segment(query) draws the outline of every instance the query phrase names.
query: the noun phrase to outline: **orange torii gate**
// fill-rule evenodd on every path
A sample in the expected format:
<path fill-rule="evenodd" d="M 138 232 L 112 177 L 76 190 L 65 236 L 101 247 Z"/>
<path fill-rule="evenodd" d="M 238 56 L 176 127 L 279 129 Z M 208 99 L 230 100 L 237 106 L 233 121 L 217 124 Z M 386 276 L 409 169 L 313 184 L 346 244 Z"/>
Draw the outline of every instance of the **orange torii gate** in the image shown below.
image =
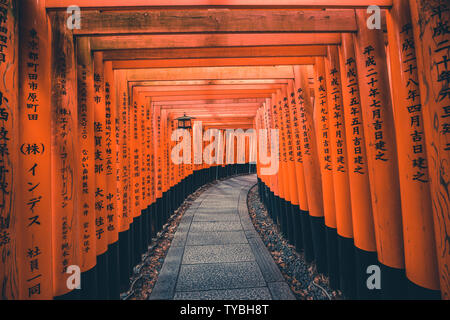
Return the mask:
<path fill-rule="evenodd" d="M 203 183 L 245 171 L 226 163 L 194 163 L 193 152 L 189 151 L 190 163 L 173 164 L 170 153 L 177 143 L 170 138 L 178 125 L 175 119 L 186 114 L 201 122 L 204 129 L 219 129 L 217 156 L 236 160 L 236 146 L 223 131 L 229 129 L 278 129 L 280 144 L 271 149 L 278 137 L 268 132 L 264 142 L 270 154 L 279 153 L 279 171 L 268 175 L 261 170 L 267 165 L 257 158 L 257 170 L 260 197 L 289 240 L 330 277 L 333 286 L 342 290 L 347 297 L 375 298 L 374 291 L 384 298 L 449 298 L 448 205 L 448 60 L 448 33 L 442 26 L 448 22 L 448 4 L 441 0 L 424 7 L 419 1 L 290 1 L 229 0 L 159 1 L 129 0 L 125 9 L 119 0 L 76 1 L 83 10 L 82 29 L 65 29 L 67 1 L 10 0 L 5 5 L 8 19 L 1 23 L 8 34 L 8 47 L 1 52 L 0 73 L 14 84 L 1 84 L 0 97 L 2 204 L 0 214 L 0 253 L 15 250 L 0 266 L 2 297 L 29 299 L 71 298 L 77 297 L 115 299 L 128 288 L 129 277 L 154 237 L 185 197 Z M 386 10 L 387 25 L 375 30 L 367 29 L 365 7 L 375 4 Z M 82 291 L 75 290 L 76 281 L 69 285 L 74 266 L 80 266 Z M 381 290 L 375 277 L 381 267 Z M 201 134 L 192 130 L 183 139 Z M 226 155 L 229 144 L 235 156 Z M 219 8 L 212 13 L 203 10 L 210 7 Z M 250 150 L 243 161 L 250 163 Z"/>

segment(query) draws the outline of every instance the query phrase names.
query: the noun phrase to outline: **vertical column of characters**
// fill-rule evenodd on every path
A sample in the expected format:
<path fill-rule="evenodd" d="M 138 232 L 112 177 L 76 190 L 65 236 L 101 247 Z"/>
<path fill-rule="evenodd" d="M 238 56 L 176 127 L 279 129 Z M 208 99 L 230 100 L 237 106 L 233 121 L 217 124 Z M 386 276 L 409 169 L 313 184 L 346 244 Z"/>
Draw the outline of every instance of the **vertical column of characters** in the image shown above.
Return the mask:
<path fill-rule="evenodd" d="M 129 139 L 128 116 L 129 112 L 128 101 L 128 91 L 126 75 L 121 70 L 114 70 L 114 82 L 116 101 L 116 140 L 117 144 L 116 165 L 116 187 L 116 210 L 118 218 L 119 236 L 119 267 L 120 291 L 122 292 L 128 289 L 129 283 L 129 278 L 131 271 L 130 264 L 131 266 L 131 234 L 130 225 L 132 221 L 132 215 L 130 211 L 129 190 L 129 153 L 128 146 L 130 142 Z"/>
<path fill-rule="evenodd" d="M 94 92 L 92 106 L 94 110 L 94 138 L 95 154 L 94 158 L 95 162 L 95 201 L 96 223 L 97 247 L 97 255 L 101 255 L 107 251 L 108 238 L 107 233 L 106 208 L 106 155 L 105 132 L 106 112 L 105 108 L 104 91 L 103 52 L 95 52 L 94 55 L 94 84 L 93 82 Z"/>
<path fill-rule="evenodd" d="M 333 172 L 333 177 L 335 196 L 336 218 L 338 235 L 347 238 L 353 238 L 350 195 L 348 172 L 348 159 L 347 152 L 344 110 L 341 83 L 341 72 L 339 63 L 338 48 L 335 46 L 328 46 L 328 54 L 326 62 L 326 70 L 328 101 L 331 105 L 329 105 L 330 137 L 330 142 L 332 150 Z"/>
<path fill-rule="evenodd" d="M 163 224 L 162 216 L 163 212 L 162 213 L 163 208 L 162 203 L 162 187 L 163 189 L 162 182 L 162 170 L 161 147 L 161 125 L 160 106 L 155 104 L 154 109 L 154 137 L 155 167 L 156 189 L 157 207 L 158 221 L 157 228 L 159 232 Z"/>
<path fill-rule="evenodd" d="M 129 228 L 130 220 L 128 202 L 128 188 L 127 186 L 128 172 L 127 168 L 128 154 L 126 146 L 127 142 L 127 116 L 128 110 L 127 103 L 128 97 L 125 84 L 126 81 L 121 71 L 115 70 L 114 73 L 114 82 L 116 90 L 116 141 L 117 145 L 116 164 L 116 177 L 117 181 L 116 204 L 119 228 L 119 233 L 126 232 Z"/>
<path fill-rule="evenodd" d="M 295 174 L 297 183 L 298 199 L 299 205 L 299 209 L 305 212 L 309 211 L 308 210 L 308 201 L 305 182 L 303 161 L 302 142 L 301 143 L 302 138 L 300 130 L 300 112 L 296 102 L 295 92 L 293 80 L 289 80 L 288 85 L 288 93 L 290 101 L 290 116 L 293 128 L 292 136 L 293 142 L 294 152 L 295 170 Z"/>
<path fill-rule="evenodd" d="M 154 188 L 154 179 L 153 170 L 154 166 L 153 161 L 153 137 L 152 133 L 153 127 L 152 105 L 148 98 L 145 102 L 145 130 L 146 138 L 145 142 L 146 154 L 146 159 L 145 163 L 146 171 L 146 179 L 147 193 L 146 195 L 149 213 L 149 219 L 148 223 L 149 233 L 148 244 L 150 244 L 153 236 L 155 235 L 154 224 L 154 219 L 155 215 L 154 208 L 155 197 Z"/>
<path fill-rule="evenodd" d="M 298 196 L 297 182 L 295 170 L 292 134 L 292 128 L 290 116 L 290 107 L 287 90 L 287 86 L 284 86 L 280 91 L 281 96 L 280 97 L 281 101 L 280 115 L 284 126 L 284 154 L 283 156 L 285 161 L 284 166 L 284 172 L 286 179 L 286 184 L 289 191 L 289 203 L 287 203 L 287 224 L 288 238 L 292 245 L 296 243 L 297 224 L 293 222 L 297 219 L 298 212 L 297 208 L 299 203 Z"/>
<path fill-rule="evenodd" d="M 168 116 L 167 123 L 167 137 L 166 135 L 167 143 L 167 152 L 166 150 L 167 158 L 167 164 L 169 169 L 168 176 L 168 184 L 169 206 L 171 213 L 172 211 L 174 202 L 173 193 L 174 189 L 175 171 L 175 167 L 171 159 L 171 155 L 170 154 L 172 149 L 174 145 L 172 139 L 171 141 L 171 136 L 174 129 L 174 122 L 171 118 L 169 114 Z"/>
<path fill-rule="evenodd" d="M 262 126 L 262 118 L 261 113 L 262 109 L 260 106 L 257 110 L 255 118 L 255 126 L 257 134 L 257 137 L 259 137 L 259 132 L 263 129 Z M 256 167 L 256 171 L 257 177 L 260 181 L 264 183 L 264 177 L 261 176 L 260 169 L 260 165 L 259 158 L 257 158 Z M 266 140 L 262 141 L 261 145 L 264 149 L 266 147 Z M 260 145 L 258 142 L 257 149 L 258 155 L 260 151 Z M 258 187 L 261 187 L 260 183 Z M 259 190 L 259 191 L 261 195 L 261 190 Z"/>
<path fill-rule="evenodd" d="M 94 129 L 94 108 L 92 107 L 94 98 L 94 75 L 93 64 L 90 47 L 90 39 L 85 37 L 77 40 L 76 48 L 77 52 L 77 71 L 78 113 L 78 140 L 80 151 L 80 160 L 78 164 L 78 206 L 81 230 L 80 231 L 82 258 L 81 270 L 87 275 L 82 278 L 82 289 L 85 294 L 91 296 L 96 296 L 97 292 L 95 270 L 96 262 L 96 233 L 95 198 L 95 177 L 94 172 L 95 168 Z"/>
<path fill-rule="evenodd" d="M 119 232 L 117 204 L 117 160 L 118 148 L 116 128 L 116 121 L 117 117 L 116 110 L 116 93 L 114 79 L 114 74 L 111 61 L 104 61 L 104 89 L 105 111 L 105 125 L 104 129 L 105 135 L 105 168 L 106 182 L 105 197 L 106 219 L 106 224 L 108 244 L 109 284 L 109 299 L 117 299 L 120 293 L 119 280 Z"/>
<path fill-rule="evenodd" d="M 355 256 L 357 262 L 355 271 L 357 275 L 356 292 L 358 297 L 364 298 L 368 298 L 377 292 L 373 290 L 368 290 L 366 283 L 367 274 L 366 271 L 369 266 L 376 263 L 376 244 L 371 199 L 371 195 L 367 163 L 366 148 L 364 133 L 363 120 L 360 99 L 358 78 L 354 48 L 353 38 L 351 34 L 341 34 L 340 58 L 342 89 L 347 146 L 348 161 L 348 172 L 350 184 L 351 201 L 354 241 L 356 247 Z"/>
<path fill-rule="evenodd" d="M 417 69 L 417 63 L 413 31 L 408 0 L 396 1 L 387 15 L 387 20 L 393 95 L 393 104 L 398 154 L 400 190 L 402 202 L 402 217 L 404 241 L 406 277 L 413 283 L 416 290 L 410 290 L 412 297 L 420 298 L 422 294 L 436 297 L 440 296 L 439 278 L 434 233 L 433 219 L 425 142 L 421 98 Z M 423 261 L 419 265 L 417 261 Z"/>
<path fill-rule="evenodd" d="M 52 112 L 52 185 L 53 247 L 53 276 L 54 296 L 61 296 L 76 288 L 76 283 L 66 284 L 71 272 L 67 273 L 67 267 L 74 265 L 79 266 L 81 252 L 79 244 L 80 229 L 79 216 L 76 211 L 77 207 L 77 196 L 78 172 L 77 168 L 80 153 L 78 148 L 77 121 L 77 101 L 75 51 L 72 31 L 66 27 L 66 21 L 65 16 L 53 12 L 51 16 L 52 30 L 52 68 L 51 72 L 52 86 L 51 108 Z"/>
<path fill-rule="evenodd" d="M 116 202 L 117 192 L 117 168 L 116 168 L 118 145 L 116 135 L 116 120 L 117 116 L 116 111 L 116 97 L 114 83 L 114 76 L 111 61 L 104 61 L 104 83 L 105 117 L 104 137 L 105 139 L 105 165 L 104 169 L 106 177 L 105 202 L 106 214 L 106 224 L 108 243 L 110 245 L 118 241 L 118 218 Z"/>
<path fill-rule="evenodd" d="M 358 30 L 355 40 L 355 53 L 357 64 L 361 103 L 363 113 L 364 127 L 371 193 L 375 233 L 377 244 L 378 259 L 382 265 L 382 291 L 387 294 L 386 297 L 402 296 L 404 287 L 404 263 L 403 240 L 401 213 L 401 202 L 399 189 L 398 170 L 394 124 L 384 43 L 384 36 L 382 30 L 375 29 L 369 30 L 366 24 L 366 18 L 364 10 L 356 10 Z"/>
<path fill-rule="evenodd" d="M 145 100 L 145 96 L 139 93 L 138 99 L 138 103 L 140 115 L 139 122 L 139 131 L 141 144 L 140 145 L 140 153 L 141 151 L 140 160 L 140 187 L 141 198 L 140 205 L 142 229 L 142 253 L 146 252 L 148 247 L 148 213 L 147 208 L 148 204 L 147 193 L 146 173 L 147 169 L 146 164 L 147 153 L 146 146 L 146 136 L 145 125 L 146 117 Z"/>
<path fill-rule="evenodd" d="M 299 109 L 300 142 L 302 149 L 302 157 L 304 170 L 305 182 L 308 186 L 307 196 L 309 213 L 312 217 L 318 218 L 323 217 L 323 205 L 320 167 L 318 161 L 315 127 L 313 120 L 313 106 L 311 103 L 311 98 L 308 75 L 308 68 L 305 66 L 294 66 L 295 81 L 295 85 L 292 90 L 298 91 L 294 96 L 295 105 L 293 107 Z"/>
<path fill-rule="evenodd" d="M 130 162 L 131 175 L 130 182 L 130 193 L 131 205 L 133 242 L 132 241 L 133 264 L 138 264 L 140 261 L 142 239 L 141 206 L 141 173 L 140 169 L 141 163 L 141 147 L 140 120 L 141 117 L 139 101 L 139 94 L 136 89 L 136 87 L 131 87 L 132 95 L 130 102 L 131 103 L 130 114 L 130 148 L 131 161 Z"/>
<path fill-rule="evenodd" d="M 448 26 L 450 14 L 450 6 L 448 1 L 442 0 L 427 2 L 410 0 L 412 23 L 417 61 L 417 71 L 419 75 L 420 99 L 423 115 L 427 160 L 435 233 L 441 295 L 445 299 L 450 299 L 450 256 L 449 245 L 450 221 L 449 210 L 450 205 L 448 187 L 449 183 L 450 123 L 450 91 L 449 87 L 450 43 L 450 38 Z M 414 148 L 416 152 L 420 149 L 420 145 L 424 146 L 423 137 L 417 129 L 419 137 L 415 134 Z M 404 66 L 407 71 L 410 65 L 406 62 Z M 416 163 L 422 161 L 415 157 Z"/>
<path fill-rule="evenodd" d="M 139 126 L 140 124 L 140 107 L 138 103 L 138 94 L 135 88 L 133 88 L 132 102 L 131 113 L 131 138 L 130 142 L 131 156 L 131 189 L 130 193 L 132 201 L 131 204 L 133 219 L 133 223 L 136 222 L 136 218 L 140 216 L 140 202 L 141 198 L 140 187 L 140 145 L 141 143 Z"/>
<path fill-rule="evenodd" d="M 332 229 L 336 231 L 336 220 L 334 194 L 334 187 L 332 169 L 332 152 L 330 144 L 329 114 L 328 107 L 326 78 L 324 57 L 315 57 L 314 74 L 314 80 L 315 100 L 314 113 L 313 118 L 315 122 L 317 144 L 318 148 L 319 161 L 321 170 L 324 210 L 325 224 L 328 229 Z"/>
<path fill-rule="evenodd" d="M 107 300 L 109 279 L 108 274 L 108 241 L 106 199 L 107 184 L 106 171 L 106 149 L 105 128 L 106 116 L 104 72 L 103 53 L 96 50 L 94 53 L 94 67 L 93 96 L 91 101 L 88 100 L 88 108 L 94 108 L 94 167 L 95 182 L 94 193 L 95 200 L 96 230 L 97 245 L 96 248 L 97 253 L 98 279 L 99 298 Z"/>
<path fill-rule="evenodd" d="M 287 85 L 282 90 L 282 117 L 285 124 L 286 151 L 286 177 L 291 177 L 288 179 L 290 194 L 291 204 L 295 206 L 299 205 L 297 182 L 295 171 L 294 155 L 293 130 L 292 123 L 289 110 L 293 108 L 288 97 Z"/>
<path fill-rule="evenodd" d="M 270 131 L 275 130 L 278 134 L 278 141 L 273 141 L 273 138 L 271 134 L 269 136 L 269 140 L 270 146 L 274 145 L 278 154 L 278 156 L 276 159 L 277 163 L 276 167 L 279 168 L 280 159 L 279 134 L 278 129 L 276 125 L 275 116 L 272 112 L 276 111 L 273 104 L 274 96 L 273 94 L 271 99 L 267 98 L 264 104 L 264 107 L 266 111 L 267 119 L 267 126 Z M 279 221 L 279 217 L 281 193 L 279 183 L 278 184 L 279 178 L 280 170 L 277 170 L 276 173 L 271 176 L 271 181 L 274 195 L 275 199 L 274 204 L 275 220 Z M 271 147 L 271 153 L 273 149 Z"/>
<path fill-rule="evenodd" d="M 19 52 L 18 1 L 14 0 L 0 2 L 0 75 L 4 81 L 0 82 L 0 200 L 0 256 L 4 258 L 0 264 L 0 281 L 2 285 L 1 296 L 5 299 L 19 299 L 19 263 L 16 248 L 21 237 L 18 225 L 18 214 L 13 200 L 17 197 L 18 187 L 15 177 L 18 166 L 18 107 L 19 96 L 18 85 L 18 76 L 19 67 L 18 58 Z"/>
<path fill-rule="evenodd" d="M 167 109 L 161 109 L 160 114 L 160 136 L 161 162 L 162 176 L 161 174 L 162 182 L 162 192 L 164 200 L 164 205 L 165 211 L 164 213 L 167 220 L 168 217 L 168 212 L 167 203 L 168 199 L 167 196 L 169 177 L 170 173 L 169 172 L 167 154 L 168 145 L 167 140 Z"/>
<path fill-rule="evenodd" d="M 18 243 L 20 299 L 49 299 L 53 297 L 52 278 L 52 244 L 51 153 L 51 109 L 49 109 L 51 92 L 50 73 L 50 42 L 51 38 L 49 26 L 44 4 L 28 0 L 20 2 L 19 29 L 19 89 L 20 87 L 18 125 L 20 129 L 19 136 L 19 160 L 16 178 L 19 182 L 18 187 L 19 193 L 16 198 L 15 207 L 20 235 Z M 6 91 L 5 96 L 1 97 L 3 107 L 7 106 Z"/>
<path fill-rule="evenodd" d="M 287 165 L 287 143 L 285 127 L 285 122 L 283 118 L 283 99 L 282 95 L 281 90 L 277 90 L 276 96 L 275 96 L 278 126 L 280 134 L 280 169 L 281 177 L 279 181 L 283 186 L 283 192 L 284 190 L 282 205 L 282 231 L 286 238 L 290 239 L 289 227 L 288 220 L 288 216 L 291 212 L 289 204 L 290 200 L 290 192 L 288 180 Z"/>
<path fill-rule="evenodd" d="M 272 143 L 274 143 L 272 140 L 272 127 L 270 109 L 271 108 L 270 99 L 266 99 L 266 100 L 263 104 L 264 126 L 267 130 L 267 144 L 268 142 L 267 149 L 269 154 L 269 151 L 272 157 L 272 148 Z M 275 200 L 278 195 L 278 189 L 276 183 L 276 174 L 278 173 L 278 169 L 277 171 L 272 173 L 272 174 L 267 176 L 268 182 L 268 186 L 274 197 Z M 275 218 L 275 207 L 273 207 L 273 215 Z M 279 152 L 279 146 L 276 147 L 276 152 Z M 278 161 L 278 158 L 275 160 Z M 275 167 L 278 168 L 278 166 Z"/>

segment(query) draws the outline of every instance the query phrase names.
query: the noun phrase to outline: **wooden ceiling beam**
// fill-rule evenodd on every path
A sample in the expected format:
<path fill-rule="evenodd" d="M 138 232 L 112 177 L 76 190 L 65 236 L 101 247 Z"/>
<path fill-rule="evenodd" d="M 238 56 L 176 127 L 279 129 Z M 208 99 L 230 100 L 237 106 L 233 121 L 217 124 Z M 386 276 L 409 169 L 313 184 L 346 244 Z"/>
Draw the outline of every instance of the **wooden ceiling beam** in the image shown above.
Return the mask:
<path fill-rule="evenodd" d="M 171 101 L 185 101 L 196 100 L 219 99 L 228 99 L 251 98 L 267 98 L 272 96 L 268 93 L 240 93 L 238 94 L 228 94 L 208 95 L 202 94 L 204 95 L 194 95 L 172 96 L 153 96 L 151 101 L 164 101 L 164 103 Z"/>
<path fill-rule="evenodd" d="M 314 64 L 314 57 L 260 57 L 258 58 L 217 58 L 181 59 L 160 59 L 138 60 L 127 60 L 113 61 L 112 64 L 113 69 L 135 69 L 158 68 L 198 67 L 214 67 L 237 66 L 265 66 L 288 65 L 310 65 Z"/>
<path fill-rule="evenodd" d="M 221 105 L 247 103 L 253 103 L 261 105 L 266 101 L 265 98 L 247 98 L 229 98 L 221 99 L 215 98 L 211 99 L 211 98 L 207 99 L 187 100 L 165 101 L 153 101 L 149 98 L 153 105 L 167 108 L 170 106 L 174 106 L 172 107 L 187 105 L 185 106 L 200 105 L 206 104 L 209 105 Z"/>
<path fill-rule="evenodd" d="M 98 36 L 91 37 L 91 50 L 97 51 L 131 49 L 168 48 L 191 48 L 214 47 L 278 46 L 297 45 L 325 45 L 340 44 L 341 39 L 340 34 L 336 33 L 239 33 L 211 34 L 164 34 L 146 35 L 148 34 L 132 35 Z"/>
<path fill-rule="evenodd" d="M 165 109 L 173 111 L 185 110 L 189 109 L 190 110 L 201 110 L 199 111 L 208 110 L 228 110 L 235 111 L 243 109 L 246 110 L 256 110 L 261 107 L 261 103 L 225 103 L 227 104 L 221 103 L 213 104 L 193 104 L 171 105 L 165 105 L 161 106 L 161 109 Z"/>
<path fill-rule="evenodd" d="M 207 67 L 185 68 L 166 68 L 144 69 L 120 70 L 116 70 L 114 74 L 122 73 L 125 79 L 129 81 L 176 80 L 220 80 L 243 79 L 294 79 L 293 66 L 261 66 L 251 67 L 243 66 L 241 67 Z"/>
<path fill-rule="evenodd" d="M 202 95 L 206 96 L 213 95 L 232 94 L 230 95 L 239 94 L 247 94 L 252 97 L 255 94 L 264 94 L 269 95 L 276 92 L 278 89 L 267 89 L 263 90 L 259 89 L 246 89 L 242 90 L 238 89 L 231 90 L 196 90 L 174 91 L 149 91 L 137 92 L 147 97 L 165 97 L 182 96 L 180 97 L 187 96 L 197 96 Z"/>
<path fill-rule="evenodd" d="M 230 10 L 226 9 L 215 9 L 211 10 L 199 9 L 184 10 L 176 9 L 143 9 L 130 11 L 104 10 L 86 10 L 82 12 L 81 29 L 73 29 L 74 35 L 107 35 L 130 34 L 199 33 L 232 33 L 253 32 L 264 33 L 287 32 L 297 33 L 306 32 L 330 32 L 334 33 L 347 32 L 357 32 L 355 15 L 353 10 L 338 9 L 324 10 L 306 10 L 264 9 L 259 10 L 245 9 Z M 68 15 L 65 13 L 58 13 L 62 15 Z"/>
<path fill-rule="evenodd" d="M 257 57 L 299 57 L 322 56 L 326 56 L 326 46 L 320 45 L 296 45 L 292 46 L 266 46 L 244 47 L 224 47 L 202 48 L 182 48 L 140 49 L 135 49 L 109 50 L 103 51 L 104 60 L 134 60 L 157 59 L 178 59 L 182 56 L 184 59 L 201 58 L 234 58 Z"/>
<path fill-rule="evenodd" d="M 159 87 L 163 86 L 168 87 L 196 86 L 215 86 L 224 85 L 228 86 L 235 85 L 286 85 L 288 82 L 288 80 L 282 79 L 258 79 L 248 80 L 250 79 L 242 80 L 197 80 L 161 81 L 128 81 L 129 88 L 136 86 L 155 87 Z"/>
<path fill-rule="evenodd" d="M 151 92 L 174 91 L 182 91 L 203 90 L 207 91 L 208 90 L 212 91 L 217 90 L 272 90 L 281 89 L 286 85 L 280 84 L 241 84 L 243 85 L 235 84 L 230 85 L 192 85 L 182 86 L 184 85 L 176 86 L 156 86 L 134 85 L 133 87 L 136 91 L 141 92 Z"/>
<path fill-rule="evenodd" d="M 168 8 L 229 8 L 302 8 L 308 9 L 315 8 L 365 8 L 371 5 L 377 5 L 384 8 L 391 8 L 393 0 L 342 0 L 338 1 L 322 0 L 155 0 L 151 1 L 145 0 L 128 0 L 125 2 L 122 0 L 77 0 L 75 4 L 82 8 L 99 8 L 118 9 L 141 8 L 155 8 L 159 7 Z M 73 0 L 46 0 L 45 4 L 48 9 L 65 9 L 74 4 Z"/>

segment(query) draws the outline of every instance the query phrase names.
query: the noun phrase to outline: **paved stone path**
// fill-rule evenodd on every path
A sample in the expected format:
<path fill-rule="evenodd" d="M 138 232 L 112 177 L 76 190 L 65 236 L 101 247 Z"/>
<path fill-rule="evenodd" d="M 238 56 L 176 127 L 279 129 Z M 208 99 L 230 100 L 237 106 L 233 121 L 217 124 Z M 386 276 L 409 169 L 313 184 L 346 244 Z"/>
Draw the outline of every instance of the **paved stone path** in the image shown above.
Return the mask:
<path fill-rule="evenodd" d="M 278 268 L 255 229 L 250 219 L 247 208 L 247 194 L 249 190 L 256 182 L 256 175 L 248 175 L 235 177 L 222 181 L 208 189 L 192 204 L 181 220 L 152 293 L 149 299 L 210 299 L 219 300 L 238 299 L 243 300 L 250 299 L 281 300 L 288 299 L 295 299 Z"/>

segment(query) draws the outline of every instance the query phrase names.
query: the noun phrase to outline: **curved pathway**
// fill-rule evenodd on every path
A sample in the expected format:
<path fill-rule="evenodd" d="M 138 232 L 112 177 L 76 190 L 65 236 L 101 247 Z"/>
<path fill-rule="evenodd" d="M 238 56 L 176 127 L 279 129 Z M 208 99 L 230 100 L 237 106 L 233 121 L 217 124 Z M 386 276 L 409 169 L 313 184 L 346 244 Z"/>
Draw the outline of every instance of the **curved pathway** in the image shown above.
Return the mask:
<path fill-rule="evenodd" d="M 242 300 L 251 299 L 277 300 L 282 299 L 295 299 L 277 266 L 253 226 L 248 214 L 247 205 L 247 193 L 256 182 L 256 175 L 248 175 L 235 177 L 221 181 L 208 189 L 192 204 L 181 220 L 152 293 L 149 299 L 210 299 L 219 300 L 238 299 Z"/>

